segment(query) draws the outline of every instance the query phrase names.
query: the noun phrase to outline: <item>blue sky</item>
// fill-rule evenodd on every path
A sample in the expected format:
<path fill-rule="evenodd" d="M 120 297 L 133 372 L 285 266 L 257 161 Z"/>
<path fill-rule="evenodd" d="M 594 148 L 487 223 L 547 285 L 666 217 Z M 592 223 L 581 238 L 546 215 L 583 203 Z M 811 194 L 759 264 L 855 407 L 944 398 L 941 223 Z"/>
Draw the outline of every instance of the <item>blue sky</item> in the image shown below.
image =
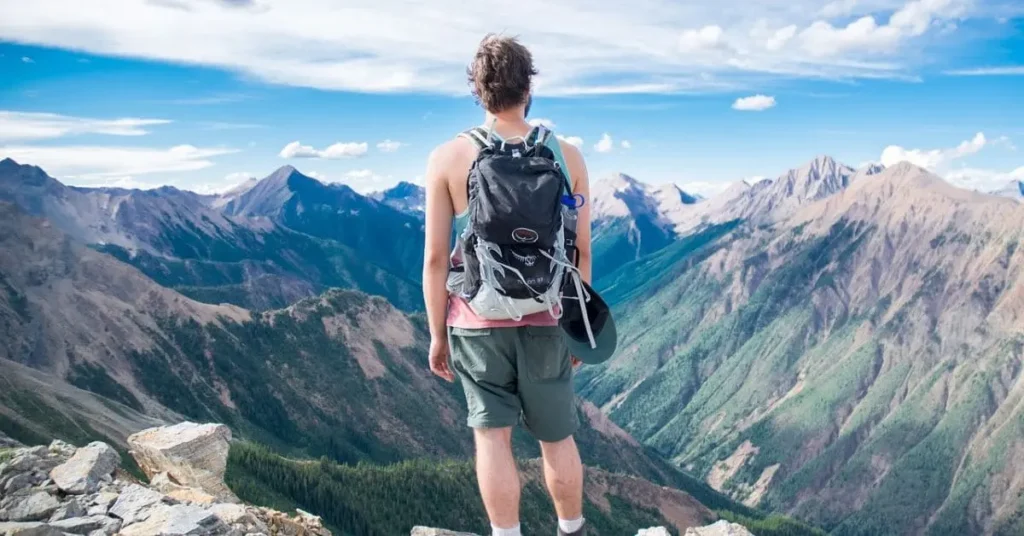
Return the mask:
<path fill-rule="evenodd" d="M 517 34 L 533 51 L 540 71 L 532 117 L 551 120 L 559 134 L 579 139 L 593 177 L 622 171 L 649 182 L 675 182 L 708 196 L 734 180 L 779 174 L 823 153 L 855 166 L 871 161 L 911 160 L 967 187 L 990 189 L 1024 175 L 1024 105 L 1024 5 L 1010 0 L 836 0 L 695 1 L 527 0 L 513 4 L 443 0 L 413 5 L 399 0 L 339 3 L 326 0 L 33 0 L 0 0 L 0 156 L 39 165 L 68 184 L 150 187 L 168 184 L 201 191 L 225 190 L 246 175 L 263 177 L 285 163 L 329 181 L 343 181 L 365 192 L 419 177 L 432 147 L 482 119 L 465 86 L 464 68 L 486 30 Z"/>

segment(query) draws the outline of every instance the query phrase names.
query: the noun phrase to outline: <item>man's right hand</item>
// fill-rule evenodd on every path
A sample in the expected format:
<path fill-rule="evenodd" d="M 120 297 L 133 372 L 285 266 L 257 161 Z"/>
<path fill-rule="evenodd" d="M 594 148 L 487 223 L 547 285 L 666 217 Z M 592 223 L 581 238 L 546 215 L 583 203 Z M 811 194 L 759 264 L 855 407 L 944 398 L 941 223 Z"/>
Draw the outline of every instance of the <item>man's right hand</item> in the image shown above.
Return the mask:
<path fill-rule="evenodd" d="M 439 338 L 432 338 L 429 353 L 429 362 L 432 373 L 444 379 L 449 382 L 454 382 L 454 375 L 449 364 L 449 346 L 446 338 L 443 337 Z"/>

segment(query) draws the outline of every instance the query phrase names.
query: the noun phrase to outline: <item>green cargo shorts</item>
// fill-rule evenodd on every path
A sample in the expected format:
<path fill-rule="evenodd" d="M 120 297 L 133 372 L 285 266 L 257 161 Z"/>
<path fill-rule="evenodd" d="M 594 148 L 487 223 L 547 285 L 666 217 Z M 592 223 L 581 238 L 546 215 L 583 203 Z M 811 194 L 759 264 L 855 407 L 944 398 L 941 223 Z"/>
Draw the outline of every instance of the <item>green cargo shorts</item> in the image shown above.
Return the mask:
<path fill-rule="evenodd" d="M 573 370 L 567 345 L 558 326 L 521 326 L 523 327 L 470 329 L 453 327 L 448 329 L 452 363 L 463 386 L 468 405 L 468 426 L 475 428 L 494 428 L 511 427 L 521 422 L 536 439 L 546 442 L 556 442 L 571 436 L 579 426 L 572 383 Z"/>

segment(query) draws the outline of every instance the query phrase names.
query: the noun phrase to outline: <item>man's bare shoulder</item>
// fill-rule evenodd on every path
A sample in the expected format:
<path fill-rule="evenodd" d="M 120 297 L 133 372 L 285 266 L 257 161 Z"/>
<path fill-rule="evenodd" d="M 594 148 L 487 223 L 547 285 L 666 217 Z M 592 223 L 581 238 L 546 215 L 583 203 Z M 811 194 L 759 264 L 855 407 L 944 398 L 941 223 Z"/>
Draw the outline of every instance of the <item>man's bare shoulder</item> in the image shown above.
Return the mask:
<path fill-rule="evenodd" d="M 582 153 L 578 147 L 562 139 L 558 139 L 560 147 L 567 164 L 571 161 L 583 162 L 583 158 Z"/>
<path fill-rule="evenodd" d="M 475 154 L 475 147 L 471 141 L 461 137 L 457 137 L 443 143 L 434 148 L 429 157 L 428 167 L 434 171 L 435 178 L 444 178 L 461 175 L 467 169 Z"/>

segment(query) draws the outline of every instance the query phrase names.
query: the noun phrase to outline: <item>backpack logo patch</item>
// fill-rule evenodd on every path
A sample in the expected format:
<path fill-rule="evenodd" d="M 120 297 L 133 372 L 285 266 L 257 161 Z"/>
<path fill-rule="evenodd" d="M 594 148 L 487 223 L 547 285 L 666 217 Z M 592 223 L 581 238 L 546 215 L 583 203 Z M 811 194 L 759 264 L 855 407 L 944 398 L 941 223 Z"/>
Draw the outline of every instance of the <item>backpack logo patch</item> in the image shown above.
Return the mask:
<path fill-rule="evenodd" d="M 513 230 L 512 235 L 513 240 L 519 243 L 526 244 L 531 244 L 535 243 L 539 240 L 539 236 L 536 231 L 526 228 L 518 228 Z"/>
<path fill-rule="evenodd" d="M 536 255 L 522 255 L 518 254 L 514 251 L 508 252 L 519 262 L 528 267 L 532 267 L 536 263 L 537 257 Z"/>

